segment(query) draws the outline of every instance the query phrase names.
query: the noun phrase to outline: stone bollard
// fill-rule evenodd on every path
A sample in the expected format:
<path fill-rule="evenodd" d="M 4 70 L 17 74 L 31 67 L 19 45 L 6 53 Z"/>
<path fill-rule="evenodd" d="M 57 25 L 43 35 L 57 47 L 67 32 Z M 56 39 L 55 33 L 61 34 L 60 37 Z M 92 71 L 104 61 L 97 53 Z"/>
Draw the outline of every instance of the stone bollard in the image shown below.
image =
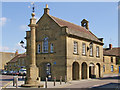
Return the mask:
<path fill-rule="evenodd" d="M 65 85 L 67 81 L 67 79 L 66 74 L 65 76 Z"/>
<path fill-rule="evenodd" d="M 18 88 L 18 78 L 19 77 L 15 76 L 13 78 L 13 85 L 14 87 L 16 83 L 16 88 Z"/>
<path fill-rule="evenodd" d="M 13 86 L 15 86 L 15 80 L 14 82 L 15 75 L 13 78 Z"/>
<path fill-rule="evenodd" d="M 56 78 L 55 76 L 54 79 L 54 85 L 55 87 Z"/>
<path fill-rule="evenodd" d="M 62 76 L 60 76 L 60 86 L 62 83 Z"/>
<path fill-rule="evenodd" d="M 47 84 L 48 78 L 46 76 L 45 87 L 46 88 L 47 88 Z"/>

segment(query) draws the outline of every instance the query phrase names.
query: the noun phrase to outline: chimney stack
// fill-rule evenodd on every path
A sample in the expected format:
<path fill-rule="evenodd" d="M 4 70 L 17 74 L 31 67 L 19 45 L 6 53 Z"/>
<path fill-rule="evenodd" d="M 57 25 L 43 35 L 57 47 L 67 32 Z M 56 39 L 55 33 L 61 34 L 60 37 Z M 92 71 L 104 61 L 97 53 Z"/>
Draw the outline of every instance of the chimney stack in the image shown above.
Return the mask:
<path fill-rule="evenodd" d="M 49 14 L 49 10 L 51 9 L 48 8 L 48 4 L 46 4 L 46 8 L 44 8 L 44 14 Z"/>
<path fill-rule="evenodd" d="M 112 49 L 112 44 L 109 44 L 109 49 Z"/>
<path fill-rule="evenodd" d="M 18 54 L 18 50 L 16 50 L 15 55 L 16 57 Z"/>

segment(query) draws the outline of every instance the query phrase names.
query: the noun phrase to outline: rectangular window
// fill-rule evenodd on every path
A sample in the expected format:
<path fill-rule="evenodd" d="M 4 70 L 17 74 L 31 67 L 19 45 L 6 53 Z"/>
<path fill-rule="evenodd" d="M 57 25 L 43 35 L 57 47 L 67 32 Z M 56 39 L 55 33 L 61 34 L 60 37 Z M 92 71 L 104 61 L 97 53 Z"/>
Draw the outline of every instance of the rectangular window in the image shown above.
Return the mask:
<path fill-rule="evenodd" d="M 24 58 L 22 61 L 22 65 L 24 65 Z"/>
<path fill-rule="evenodd" d="M 53 50 L 53 43 L 51 43 L 51 53 L 55 52 Z"/>
<path fill-rule="evenodd" d="M 18 65 L 20 65 L 20 58 L 18 61 Z"/>
<path fill-rule="evenodd" d="M 105 65 L 103 65 L 103 72 L 105 72 Z"/>
<path fill-rule="evenodd" d="M 90 56 L 93 56 L 93 46 L 94 45 L 90 44 Z"/>
<path fill-rule="evenodd" d="M 84 42 L 82 45 L 82 55 L 86 55 L 86 44 Z"/>
<path fill-rule="evenodd" d="M 111 65 L 111 72 L 113 72 L 113 65 Z"/>
<path fill-rule="evenodd" d="M 78 43 L 74 41 L 74 53 L 77 54 L 78 52 Z"/>
<path fill-rule="evenodd" d="M 44 38 L 42 51 L 44 53 L 48 53 L 48 37 Z"/>
<path fill-rule="evenodd" d="M 99 57 L 99 47 L 97 45 L 96 50 L 96 56 Z"/>
<path fill-rule="evenodd" d="M 111 57 L 111 63 L 113 63 L 113 57 Z"/>
<path fill-rule="evenodd" d="M 37 47 L 38 49 L 37 50 L 39 54 L 40 52 L 40 44 L 39 43 Z"/>

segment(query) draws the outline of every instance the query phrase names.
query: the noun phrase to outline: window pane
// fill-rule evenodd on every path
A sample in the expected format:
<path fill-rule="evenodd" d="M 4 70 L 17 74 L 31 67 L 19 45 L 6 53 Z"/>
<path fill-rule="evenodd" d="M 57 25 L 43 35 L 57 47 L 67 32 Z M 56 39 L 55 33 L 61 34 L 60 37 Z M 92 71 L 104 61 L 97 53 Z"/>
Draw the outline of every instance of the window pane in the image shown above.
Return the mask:
<path fill-rule="evenodd" d="M 74 42 L 74 53 L 77 53 L 78 49 L 77 51 L 78 47 L 78 43 L 76 42 Z"/>
<path fill-rule="evenodd" d="M 38 44 L 38 53 L 40 53 L 40 44 Z"/>
<path fill-rule="evenodd" d="M 111 65 L 111 72 L 113 72 L 113 65 Z"/>
<path fill-rule="evenodd" d="M 43 53 L 48 53 L 48 37 L 46 37 L 45 39 L 44 37 L 43 46 Z"/>
<path fill-rule="evenodd" d="M 51 44 L 51 52 L 53 52 L 53 44 Z"/>
<path fill-rule="evenodd" d="M 85 55 L 86 54 L 85 49 L 86 46 L 83 42 L 82 49 L 82 54 Z"/>
<path fill-rule="evenodd" d="M 103 65 L 103 72 L 105 72 L 105 65 Z"/>
<path fill-rule="evenodd" d="M 96 50 L 96 56 L 99 56 L 99 47 L 97 47 Z"/>
<path fill-rule="evenodd" d="M 90 43 L 90 56 L 93 56 L 93 47 Z"/>

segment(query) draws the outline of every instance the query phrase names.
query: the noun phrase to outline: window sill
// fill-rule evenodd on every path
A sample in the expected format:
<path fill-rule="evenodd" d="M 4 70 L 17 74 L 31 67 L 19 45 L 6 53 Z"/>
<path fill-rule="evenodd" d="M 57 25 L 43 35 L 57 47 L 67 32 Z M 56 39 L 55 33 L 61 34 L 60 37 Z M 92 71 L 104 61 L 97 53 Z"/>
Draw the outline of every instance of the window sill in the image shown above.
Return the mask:
<path fill-rule="evenodd" d="M 77 53 L 72 53 L 75 55 L 80 55 Z"/>
<path fill-rule="evenodd" d="M 82 56 L 88 56 L 86 54 L 82 54 Z"/>
<path fill-rule="evenodd" d="M 89 55 L 91 57 L 95 57 L 93 55 Z"/>
<path fill-rule="evenodd" d="M 38 54 L 53 54 L 57 52 L 51 52 L 45 53 L 41 52 L 43 53 L 35 53 Z"/>
<path fill-rule="evenodd" d="M 100 58 L 100 56 L 95 56 L 98 58 Z"/>

